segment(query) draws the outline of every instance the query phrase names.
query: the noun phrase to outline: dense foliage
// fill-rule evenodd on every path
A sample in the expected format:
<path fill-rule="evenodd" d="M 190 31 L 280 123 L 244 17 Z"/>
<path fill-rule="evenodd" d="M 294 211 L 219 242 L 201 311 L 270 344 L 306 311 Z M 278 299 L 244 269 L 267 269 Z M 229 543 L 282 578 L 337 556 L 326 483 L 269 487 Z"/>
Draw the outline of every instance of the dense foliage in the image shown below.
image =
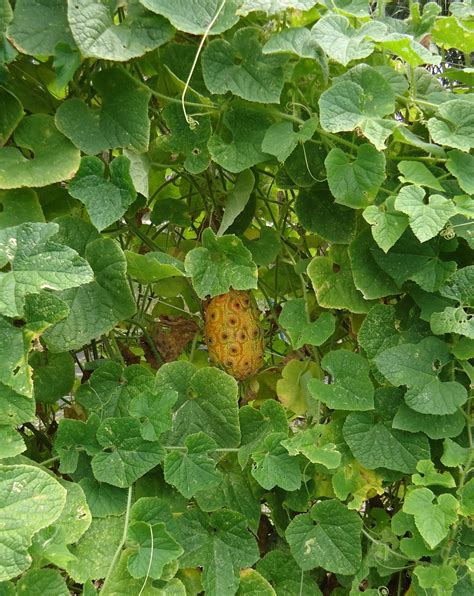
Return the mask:
<path fill-rule="evenodd" d="M 470 0 L 441 8 L 436 3 L 369 3 L 361 0 L 51 0 L 0 0 L 0 594 L 198 595 L 311 596 L 357 594 L 466 595 L 474 593 L 474 477 L 469 390 L 474 380 L 474 223 L 474 68 L 474 3 Z M 219 301 L 219 324 L 204 338 L 204 305 L 230 290 L 251 290 L 261 313 L 261 328 L 254 307 L 245 320 L 257 343 L 244 343 L 253 373 L 263 334 L 265 347 L 260 372 L 240 381 L 230 376 L 247 377 L 241 366 L 210 364 L 206 343 L 245 318 L 229 319 L 230 299 Z"/>

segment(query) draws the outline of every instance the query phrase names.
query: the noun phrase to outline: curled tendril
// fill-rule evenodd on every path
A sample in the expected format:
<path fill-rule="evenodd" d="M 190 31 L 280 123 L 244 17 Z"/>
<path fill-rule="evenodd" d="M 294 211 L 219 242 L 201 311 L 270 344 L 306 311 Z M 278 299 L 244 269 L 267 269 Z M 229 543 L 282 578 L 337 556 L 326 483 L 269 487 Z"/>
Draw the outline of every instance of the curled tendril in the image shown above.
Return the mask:
<path fill-rule="evenodd" d="M 445 227 L 440 233 L 440 234 L 444 239 L 449 240 L 453 239 L 456 235 L 453 227 L 451 223 L 448 223 Z"/>
<path fill-rule="evenodd" d="M 311 117 L 313 116 L 313 112 L 309 109 L 309 107 L 301 103 L 289 101 L 286 105 L 286 110 L 290 110 L 295 106 L 299 107 L 305 110 L 307 114 Z"/>
<path fill-rule="evenodd" d="M 390 594 L 388 587 L 384 586 L 379 586 L 377 589 L 378 593 L 382 596 L 389 596 L 389 592 Z"/>

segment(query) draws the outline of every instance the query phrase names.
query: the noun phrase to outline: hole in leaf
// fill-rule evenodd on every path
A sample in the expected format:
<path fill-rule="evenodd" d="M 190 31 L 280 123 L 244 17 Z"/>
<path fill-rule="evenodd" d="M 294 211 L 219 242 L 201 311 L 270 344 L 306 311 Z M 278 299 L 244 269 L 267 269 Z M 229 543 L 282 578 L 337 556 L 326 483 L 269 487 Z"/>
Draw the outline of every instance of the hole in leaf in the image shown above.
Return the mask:
<path fill-rule="evenodd" d="M 334 263 L 332 267 L 333 272 L 336 273 L 340 272 L 341 269 L 339 265 L 335 263 Z"/>

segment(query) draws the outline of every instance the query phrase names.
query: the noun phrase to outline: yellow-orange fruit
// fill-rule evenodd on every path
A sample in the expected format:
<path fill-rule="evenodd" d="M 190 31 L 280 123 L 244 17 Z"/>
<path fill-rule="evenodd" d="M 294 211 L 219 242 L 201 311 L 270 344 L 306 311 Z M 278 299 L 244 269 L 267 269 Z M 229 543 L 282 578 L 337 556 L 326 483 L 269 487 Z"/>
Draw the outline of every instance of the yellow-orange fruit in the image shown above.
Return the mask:
<path fill-rule="evenodd" d="M 264 353 L 263 330 L 259 320 L 259 312 L 254 298 L 249 291 L 230 290 L 226 293 L 213 298 L 205 305 L 205 339 L 211 361 L 222 366 L 228 373 L 238 380 L 243 380 L 256 373 L 262 366 Z"/>

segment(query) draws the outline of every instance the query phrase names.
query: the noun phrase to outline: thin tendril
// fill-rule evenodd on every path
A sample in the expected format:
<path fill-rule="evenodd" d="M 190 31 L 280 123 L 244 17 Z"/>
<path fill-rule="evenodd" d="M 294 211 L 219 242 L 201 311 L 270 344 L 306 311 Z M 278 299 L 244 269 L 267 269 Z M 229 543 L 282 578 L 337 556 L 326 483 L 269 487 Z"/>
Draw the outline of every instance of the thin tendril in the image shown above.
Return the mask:
<path fill-rule="evenodd" d="M 222 0 L 222 1 L 216 13 L 206 29 L 199 45 L 192 65 L 181 96 L 181 103 L 184 116 L 186 121 L 192 130 L 200 123 L 186 113 L 185 96 L 195 69 L 204 44 L 212 28 L 224 7 L 227 0 Z"/>

